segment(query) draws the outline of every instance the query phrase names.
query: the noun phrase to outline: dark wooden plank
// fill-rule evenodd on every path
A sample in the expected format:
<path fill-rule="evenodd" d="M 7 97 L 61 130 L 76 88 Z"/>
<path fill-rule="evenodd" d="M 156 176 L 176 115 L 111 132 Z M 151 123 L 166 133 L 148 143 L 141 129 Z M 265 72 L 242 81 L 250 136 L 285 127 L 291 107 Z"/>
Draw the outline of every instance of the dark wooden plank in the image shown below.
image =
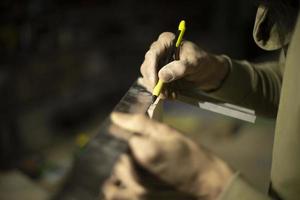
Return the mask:
<path fill-rule="evenodd" d="M 113 136 L 111 133 L 113 125 L 108 116 L 99 129 L 99 133 L 89 142 L 79 158 L 74 161 L 74 165 L 61 191 L 58 192 L 54 199 L 69 200 L 85 200 L 96 199 L 99 194 L 100 188 L 111 173 L 114 165 L 121 153 L 126 152 L 128 148 L 127 143 Z M 136 81 L 130 88 L 114 109 L 114 111 L 129 113 L 146 113 L 152 102 L 152 95 Z M 113 129 L 116 131 L 123 131 L 119 129 Z"/>

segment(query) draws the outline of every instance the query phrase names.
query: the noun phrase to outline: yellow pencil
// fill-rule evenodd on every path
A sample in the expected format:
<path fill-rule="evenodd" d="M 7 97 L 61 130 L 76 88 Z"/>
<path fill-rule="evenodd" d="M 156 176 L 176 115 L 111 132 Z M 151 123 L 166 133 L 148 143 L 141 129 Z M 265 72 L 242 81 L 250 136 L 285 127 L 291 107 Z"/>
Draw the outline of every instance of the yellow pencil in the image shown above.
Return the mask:
<path fill-rule="evenodd" d="M 178 28 L 178 32 L 174 41 L 174 42 L 176 41 L 177 42 L 173 44 L 172 50 L 168 62 L 171 62 L 172 60 L 173 55 L 176 54 L 179 52 L 179 48 L 183 38 L 183 36 L 185 32 L 186 28 L 185 21 L 183 20 L 180 21 Z M 163 88 L 164 84 L 165 83 L 161 80 L 160 79 L 154 88 L 152 93 L 153 97 L 153 102 L 155 102 L 155 101 L 160 94 Z M 179 58 L 178 54 L 177 56 L 175 55 L 175 59 L 179 59 Z"/>

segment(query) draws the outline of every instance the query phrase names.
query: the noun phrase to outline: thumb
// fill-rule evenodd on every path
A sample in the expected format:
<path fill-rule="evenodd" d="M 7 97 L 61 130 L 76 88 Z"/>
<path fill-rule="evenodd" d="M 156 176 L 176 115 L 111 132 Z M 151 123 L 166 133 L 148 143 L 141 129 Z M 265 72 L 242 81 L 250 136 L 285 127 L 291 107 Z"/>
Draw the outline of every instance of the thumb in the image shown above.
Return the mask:
<path fill-rule="evenodd" d="M 172 81 L 180 79 L 186 76 L 190 72 L 192 68 L 188 63 L 188 62 L 181 60 L 177 61 L 174 61 L 166 65 L 159 71 L 158 75 L 159 79 L 166 83 L 172 82 Z"/>

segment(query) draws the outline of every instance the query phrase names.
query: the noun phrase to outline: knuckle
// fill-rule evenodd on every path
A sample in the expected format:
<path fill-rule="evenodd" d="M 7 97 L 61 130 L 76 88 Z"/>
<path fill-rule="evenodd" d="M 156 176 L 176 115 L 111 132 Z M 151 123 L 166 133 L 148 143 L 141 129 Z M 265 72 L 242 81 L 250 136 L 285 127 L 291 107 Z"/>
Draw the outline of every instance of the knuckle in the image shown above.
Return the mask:
<path fill-rule="evenodd" d="M 170 41 L 174 39 L 175 38 L 175 34 L 170 32 L 164 32 L 160 34 L 158 40 L 163 41 Z"/>
<path fill-rule="evenodd" d="M 177 79 L 181 78 L 186 75 L 187 71 L 188 71 L 189 67 L 185 61 L 186 60 L 181 60 L 179 61 L 175 61 L 167 67 L 164 70 L 170 74 L 175 78 L 173 79 Z"/>
<path fill-rule="evenodd" d="M 146 67 L 145 62 L 141 65 L 140 70 L 140 72 L 144 78 L 145 74 L 146 76 Z"/>
<path fill-rule="evenodd" d="M 158 128 L 161 133 L 163 133 L 163 135 L 171 136 L 172 134 L 171 133 L 175 131 L 170 127 L 164 124 L 160 124 L 159 123 Z"/>
<path fill-rule="evenodd" d="M 148 50 L 145 55 L 145 60 L 151 59 L 156 55 L 153 50 Z"/>
<path fill-rule="evenodd" d="M 151 56 L 155 57 L 159 56 L 164 48 L 162 43 L 159 41 L 157 41 L 153 43 L 152 44 L 150 47 L 149 51 Z"/>
<path fill-rule="evenodd" d="M 136 116 L 135 114 L 133 118 L 136 123 L 145 124 L 146 122 L 146 117 L 142 114 L 136 114 Z"/>
<path fill-rule="evenodd" d="M 182 44 L 183 47 L 188 47 L 195 46 L 193 45 L 195 44 L 190 41 L 183 41 Z"/>
<path fill-rule="evenodd" d="M 180 49 L 181 53 L 180 56 L 185 57 L 189 57 L 190 55 L 196 53 L 194 52 L 199 52 L 199 49 L 197 45 L 192 42 L 188 41 L 183 41 L 181 46 Z"/>
<path fill-rule="evenodd" d="M 182 67 L 181 67 L 182 69 L 182 73 L 186 75 L 193 67 L 194 65 L 193 64 L 194 62 L 190 60 L 186 59 L 181 62 Z"/>
<path fill-rule="evenodd" d="M 155 145 L 153 144 L 152 146 L 148 146 L 147 150 L 144 154 L 140 159 L 140 161 L 146 165 L 149 165 L 157 163 L 160 157 L 160 153 L 161 155 L 159 148 Z"/>
<path fill-rule="evenodd" d="M 154 49 L 158 48 L 160 44 L 158 43 L 160 42 L 156 41 L 152 43 L 150 47 L 150 49 Z"/>
<path fill-rule="evenodd" d="M 188 60 L 184 60 L 177 63 L 177 65 L 178 74 L 182 75 L 181 76 L 186 74 L 186 71 L 187 73 L 189 67 Z"/>

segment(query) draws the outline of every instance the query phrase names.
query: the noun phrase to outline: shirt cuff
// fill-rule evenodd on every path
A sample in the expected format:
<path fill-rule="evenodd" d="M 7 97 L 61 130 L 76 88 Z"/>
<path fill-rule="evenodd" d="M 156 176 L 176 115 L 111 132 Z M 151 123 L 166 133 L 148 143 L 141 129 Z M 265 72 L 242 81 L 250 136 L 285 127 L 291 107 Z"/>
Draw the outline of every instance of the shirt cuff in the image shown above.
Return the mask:
<path fill-rule="evenodd" d="M 231 103 L 239 104 L 250 94 L 252 90 L 252 85 L 250 84 L 254 81 L 250 80 L 254 77 L 255 73 L 253 68 L 249 62 L 245 61 L 241 61 L 233 60 L 227 56 L 226 55 L 222 55 L 228 62 L 230 67 L 230 71 L 228 75 L 220 87 L 216 90 L 209 92 L 209 95 L 225 101 Z"/>
<path fill-rule="evenodd" d="M 228 184 L 220 195 L 218 199 L 219 200 L 255 200 L 271 200 L 268 196 L 264 195 L 255 189 L 241 177 L 240 178 L 240 174 L 237 172 L 231 179 Z"/>

